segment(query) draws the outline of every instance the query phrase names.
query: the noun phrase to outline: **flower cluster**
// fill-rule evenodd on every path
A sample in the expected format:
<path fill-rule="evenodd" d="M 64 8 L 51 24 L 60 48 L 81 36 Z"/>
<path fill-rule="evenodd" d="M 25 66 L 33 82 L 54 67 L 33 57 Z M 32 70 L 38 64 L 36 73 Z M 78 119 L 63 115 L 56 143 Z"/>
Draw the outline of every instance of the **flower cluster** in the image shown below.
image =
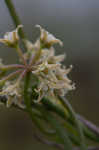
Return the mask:
<path fill-rule="evenodd" d="M 3 71 L 7 72 L 8 71 L 17 70 L 13 72 L 4 77 L 0 77 L 0 95 L 6 95 L 8 99 L 7 104 L 8 108 L 12 103 L 16 104 L 20 107 L 23 107 L 24 98 L 23 97 L 23 93 L 24 79 L 23 79 L 28 72 L 32 73 L 31 74 L 31 76 L 35 76 L 38 80 L 37 84 L 34 90 L 37 95 L 37 99 L 33 98 L 32 100 L 36 102 L 40 102 L 41 101 L 43 97 L 47 97 L 49 96 L 53 97 L 57 94 L 61 96 L 65 96 L 66 93 L 70 90 L 76 89 L 75 88 L 75 87 L 71 80 L 67 77 L 68 73 L 71 71 L 72 67 L 71 65 L 70 68 L 65 68 L 67 67 L 63 66 L 61 62 L 65 59 L 65 55 L 60 55 L 56 56 L 55 54 L 55 50 L 53 46 L 54 44 L 58 43 L 62 46 L 62 42 L 44 29 L 40 26 L 38 25 L 36 26 L 40 28 L 40 36 L 34 44 L 28 40 L 24 40 L 27 50 L 24 54 L 22 51 L 19 45 L 19 40 L 18 31 L 20 27 L 22 27 L 21 25 L 17 27 L 17 29 L 11 32 L 6 33 L 4 37 L 4 39 L 0 39 L 0 43 L 1 42 L 7 45 L 7 46 L 15 48 L 19 56 L 19 64 L 4 65 L 0 59 L 0 75 Z M 34 81 L 33 83 L 30 84 L 34 84 Z"/>

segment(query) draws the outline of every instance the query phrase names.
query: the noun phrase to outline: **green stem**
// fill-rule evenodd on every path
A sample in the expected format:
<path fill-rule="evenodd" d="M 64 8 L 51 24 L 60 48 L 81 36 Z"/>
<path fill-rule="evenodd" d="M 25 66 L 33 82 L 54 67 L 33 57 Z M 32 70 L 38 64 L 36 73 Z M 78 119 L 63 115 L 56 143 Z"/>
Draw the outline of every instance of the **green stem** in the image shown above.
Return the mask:
<path fill-rule="evenodd" d="M 42 101 L 43 105 L 49 110 L 56 113 L 62 117 L 63 118 L 65 118 L 65 120 L 68 120 L 69 116 L 70 117 L 69 113 L 66 109 L 65 107 L 65 110 L 63 106 L 56 103 L 50 99 L 45 97 L 42 99 Z"/>
<path fill-rule="evenodd" d="M 67 149 L 68 150 L 72 150 L 72 144 L 66 132 L 64 132 L 63 128 L 59 122 L 58 122 L 56 118 L 51 115 L 51 114 L 52 113 L 48 114 L 47 118 L 50 123 L 51 123 L 53 127 L 56 131 L 59 136 L 62 140 L 64 144 L 64 150 Z"/>
<path fill-rule="evenodd" d="M 30 112 L 31 108 L 31 103 L 29 98 L 28 91 L 30 80 L 30 72 L 28 73 L 27 74 L 25 78 L 24 87 L 24 100 L 26 107 L 27 111 Z"/>
<path fill-rule="evenodd" d="M 23 64 L 26 66 L 27 66 L 27 63 L 25 59 L 22 51 L 18 45 L 16 46 L 16 50 L 20 59 L 21 59 Z"/>
<path fill-rule="evenodd" d="M 24 102 L 26 106 L 26 110 L 28 113 L 31 119 L 34 123 L 38 125 L 37 119 L 36 118 L 33 113 L 31 103 L 31 101 L 28 90 L 29 89 L 30 79 L 30 72 L 28 72 L 25 78 L 24 87 Z M 40 126 L 37 127 L 40 128 Z"/>
<path fill-rule="evenodd" d="M 12 2 L 12 0 L 5 0 L 6 5 L 8 9 L 13 21 L 16 27 L 21 24 L 21 22 L 18 16 L 14 6 Z M 19 34 L 22 39 L 26 39 L 26 37 L 22 28 L 19 29 Z"/>
<path fill-rule="evenodd" d="M 71 114 L 74 120 L 76 126 L 78 130 L 80 141 L 81 139 L 81 143 L 80 147 L 81 145 L 81 150 L 86 150 L 87 148 L 85 143 L 85 139 L 84 141 L 85 137 L 84 136 L 82 127 L 79 120 L 78 120 L 75 112 L 70 104 L 67 100 L 68 99 L 66 99 L 63 97 L 59 97 L 59 98 L 62 102 L 64 106 L 66 106 L 68 110 Z"/>
<path fill-rule="evenodd" d="M 53 128 L 55 131 L 56 129 L 56 133 L 58 137 L 59 137 L 61 141 L 59 142 L 62 142 L 64 145 L 64 150 L 68 149 L 66 150 L 72 150 L 72 144 L 69 138 L 68 134 L 62 125 L 56 118 L 53 114 L 46 109 L 44 108 L 46 107 L 38 105 L 38 108 L 43 115 L 44 117 L 50 124 Z"/>
<path fill-rule="evenodd" d="M 47 128 L 43 125 L 45 121 L 44 117 L 43 119 L 39 118 L 36 117 L 38 116 L 33 116 L 35 115 L 33 111 L 32 112 L 32 117 L 33 115 L 32 119 L 32 120 L 35 125 L 40 131 L 42 133 L 47 136 L 51 136 L 52 137 L 56 136 L 56 132 L 53 130 L 52 132 L 52 129 L 45 129 Z M 48 125 L 48 124 L 47 123 L 47 125 Z"/>
<path fill-rule="evenodd" d="M 30 80 L 30 73 L 27 73 L 25 80 L 24 87 L 24 100 L 26 107 L 26 109 L 33 122 L 34 122 L 41 131 L 43 130 L 39 123 L 38 124 L 38 120 L 34 114 L 32 110 L 31 100 L 29 95 L 28 91 Z"/>
<path fill-rule="evenodd" d="M 56 131 L 59 136 L 60 138 L 61 136 L 63 143 L 64 141 L 64 148 L 70 150 L 72 150 L 72 146 L 70 141 L 69 140 L 67 136 L 64 132 L 62 128 L 60 123 L 49 113 L 47 111 L 46 109 L 46 113 L 45 111 L 43 112 L 48 114 L 47 117 L 45 114 L 45 116 L 48 121 L 49 122 L 50 122 Z M 35 121 L 33 120 L 37 121 L 32 111 L 31 99 L 30 98 L 28 90 L 29 89 L 30 77 L 30 73 L 27 73 L 24 86 L 24 99 L 26 107 L 26 108 L 32 120 Z"/>

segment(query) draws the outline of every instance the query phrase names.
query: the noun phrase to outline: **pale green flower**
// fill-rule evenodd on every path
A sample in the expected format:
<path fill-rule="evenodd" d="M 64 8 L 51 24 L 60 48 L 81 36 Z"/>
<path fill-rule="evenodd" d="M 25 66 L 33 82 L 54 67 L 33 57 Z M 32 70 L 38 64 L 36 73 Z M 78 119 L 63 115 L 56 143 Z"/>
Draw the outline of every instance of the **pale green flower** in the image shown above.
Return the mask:
<path fill-rule="evenodd" d="M 38 61 L 38 65 L 34 65 L 32 73 L 34 74 L 38 77 L 39 81 L 39 85 L 36 90 L 39 95 L 38 100 L 37 102 L 41 100 L 43 96 L 53 96 L 57 93 L 61 96 L 65 96 L 65 93 L 66 95 L 68 91 L 75 89 L 75 85 L 71 83 L 73 82 L 67 77 L 67 76 L 70 71 L 71 71 L 72 67 L 71 65 L 70 68 L 65 68 L 67 67 L 62 66 L 61 62 L 64 60 L 65 56 L 66 55 L 60 55 L 56 56 L 55 53 L 55 51 L 53 47 L 49 48 L 51 49 L 42 49 L 41 56 Z"/>

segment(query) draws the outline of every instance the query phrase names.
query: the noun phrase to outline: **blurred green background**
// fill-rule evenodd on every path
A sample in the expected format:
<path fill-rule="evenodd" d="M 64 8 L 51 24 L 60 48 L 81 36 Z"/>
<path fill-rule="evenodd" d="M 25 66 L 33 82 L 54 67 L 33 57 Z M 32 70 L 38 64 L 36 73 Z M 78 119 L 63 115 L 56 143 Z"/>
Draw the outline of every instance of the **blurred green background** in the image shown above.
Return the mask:
<path fill-rule="evenodd" d="M 35 41 L 40 32 L 35 27 L 36 24 L 39 24 L 44 27 L 50 32 L 54 34 L 56 37 L 61 39 L 65 43 L 63 48 L 56 46 L 57 50 L 57 53 L 66 53 L 67 55 L 66 61 L 64 63 L 68 66 L 72 64 L 74 67 L 69 77 L 76 83 L 76 90 L 69 93 L 68 98 L 71 102 L 76 111 L 83 115 L 88 119 L 95 123 L 95 124 L 99 125 L 99 0 L 12 0 L 20 17 L 25 30 L 30 40 Z M 52 148 L 48 148 L 47 146 L 40 144 L 35 141 L 32 136 L 33 132 L 33 127 L 30 118 L 24 113 L 14 109 L 7 109 L 1 106 L 0 109 L 0 150 L 40 150 L 38 149 L 45 150 L 52 150 Z M 0 0 L 0 36 L 1 38 L 6 31 L 10 31 L 14 29 L 13 23 L 6 7 L 4 0 Z M 16 58 L 15 50 L 9 49 L 4 46 L 0 43 L 0 57 L 4 58 L 5 64 L 15 62 Z"/>

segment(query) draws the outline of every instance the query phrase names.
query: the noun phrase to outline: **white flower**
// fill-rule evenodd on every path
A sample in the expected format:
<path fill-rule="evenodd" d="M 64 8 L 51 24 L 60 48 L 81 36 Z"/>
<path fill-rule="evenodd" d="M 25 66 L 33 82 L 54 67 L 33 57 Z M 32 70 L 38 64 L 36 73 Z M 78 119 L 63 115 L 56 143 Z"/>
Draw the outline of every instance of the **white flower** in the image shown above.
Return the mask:
<path fill-rule="evenodd" d="M 9 107 L 13 104 L 17 105 L 22 108 L 24 107 L 22 103 L 22 96 L 21 91 L 23 90 L 21 90 L 19 82 L 14 83 L 10 83 L 8 80 L 0 93 L 0 95 L 6 95 L 7 97 L 7 107 Z"/>
<path fill-rule="evenodd" d="M 45 47 L 50 47 L 54 44 L 58 43 L 62 46 L 63 45 L 62 41 L 58 39 L 50 33 L 48 32 L 39 25 L 36 25 L 36 27 L 40 28 L 41 36 L 40 34 L 40 39 L 42 43 L 43 43 Z"/>
<path fill-rule="evenodd" d="M 75 89 L 75 85 L 71 83 L 73 82 L 67 77 L 67 76 L 70 71 L 71 71 L 72 67 L 72 65 L 68 68 L 64 67 L 64 66 L 62 67 L 61 61 L 63 61 L 65 57 L 65 55 L 61 55 L 55 56 L 55 53 L 53 48 L 52 47 L 48 50 L 49 49 L 42 49 L 42 53 L 39 62 L 41 63 L 39 64 L 34 66 L 33 69 L 32 73 L 36 75 L 38 77 L 39 81 L 39 85 L 36 90 L 39 96 L 38 95 L 38 100 L 35 102 L 39 102 L 43 97 L 48 95 L 50 96 L 54 96 L 56 92 L 57 93 L 61 96 L 65 96 L 65 93 L 66 95 L 68 91 L 73 90 Z"/>
<path fill-rule="evenodd" d="M 21 25 L 19 25 L 14 31 L 5 33 L 5 34 L 3 39 L 0 39 L 0 42 L 5 44 L 10 47 L 12 47 L 16 46 L 17 43 L 19 39 L 18 32 L 19 28 L 24 27 Z"/>

